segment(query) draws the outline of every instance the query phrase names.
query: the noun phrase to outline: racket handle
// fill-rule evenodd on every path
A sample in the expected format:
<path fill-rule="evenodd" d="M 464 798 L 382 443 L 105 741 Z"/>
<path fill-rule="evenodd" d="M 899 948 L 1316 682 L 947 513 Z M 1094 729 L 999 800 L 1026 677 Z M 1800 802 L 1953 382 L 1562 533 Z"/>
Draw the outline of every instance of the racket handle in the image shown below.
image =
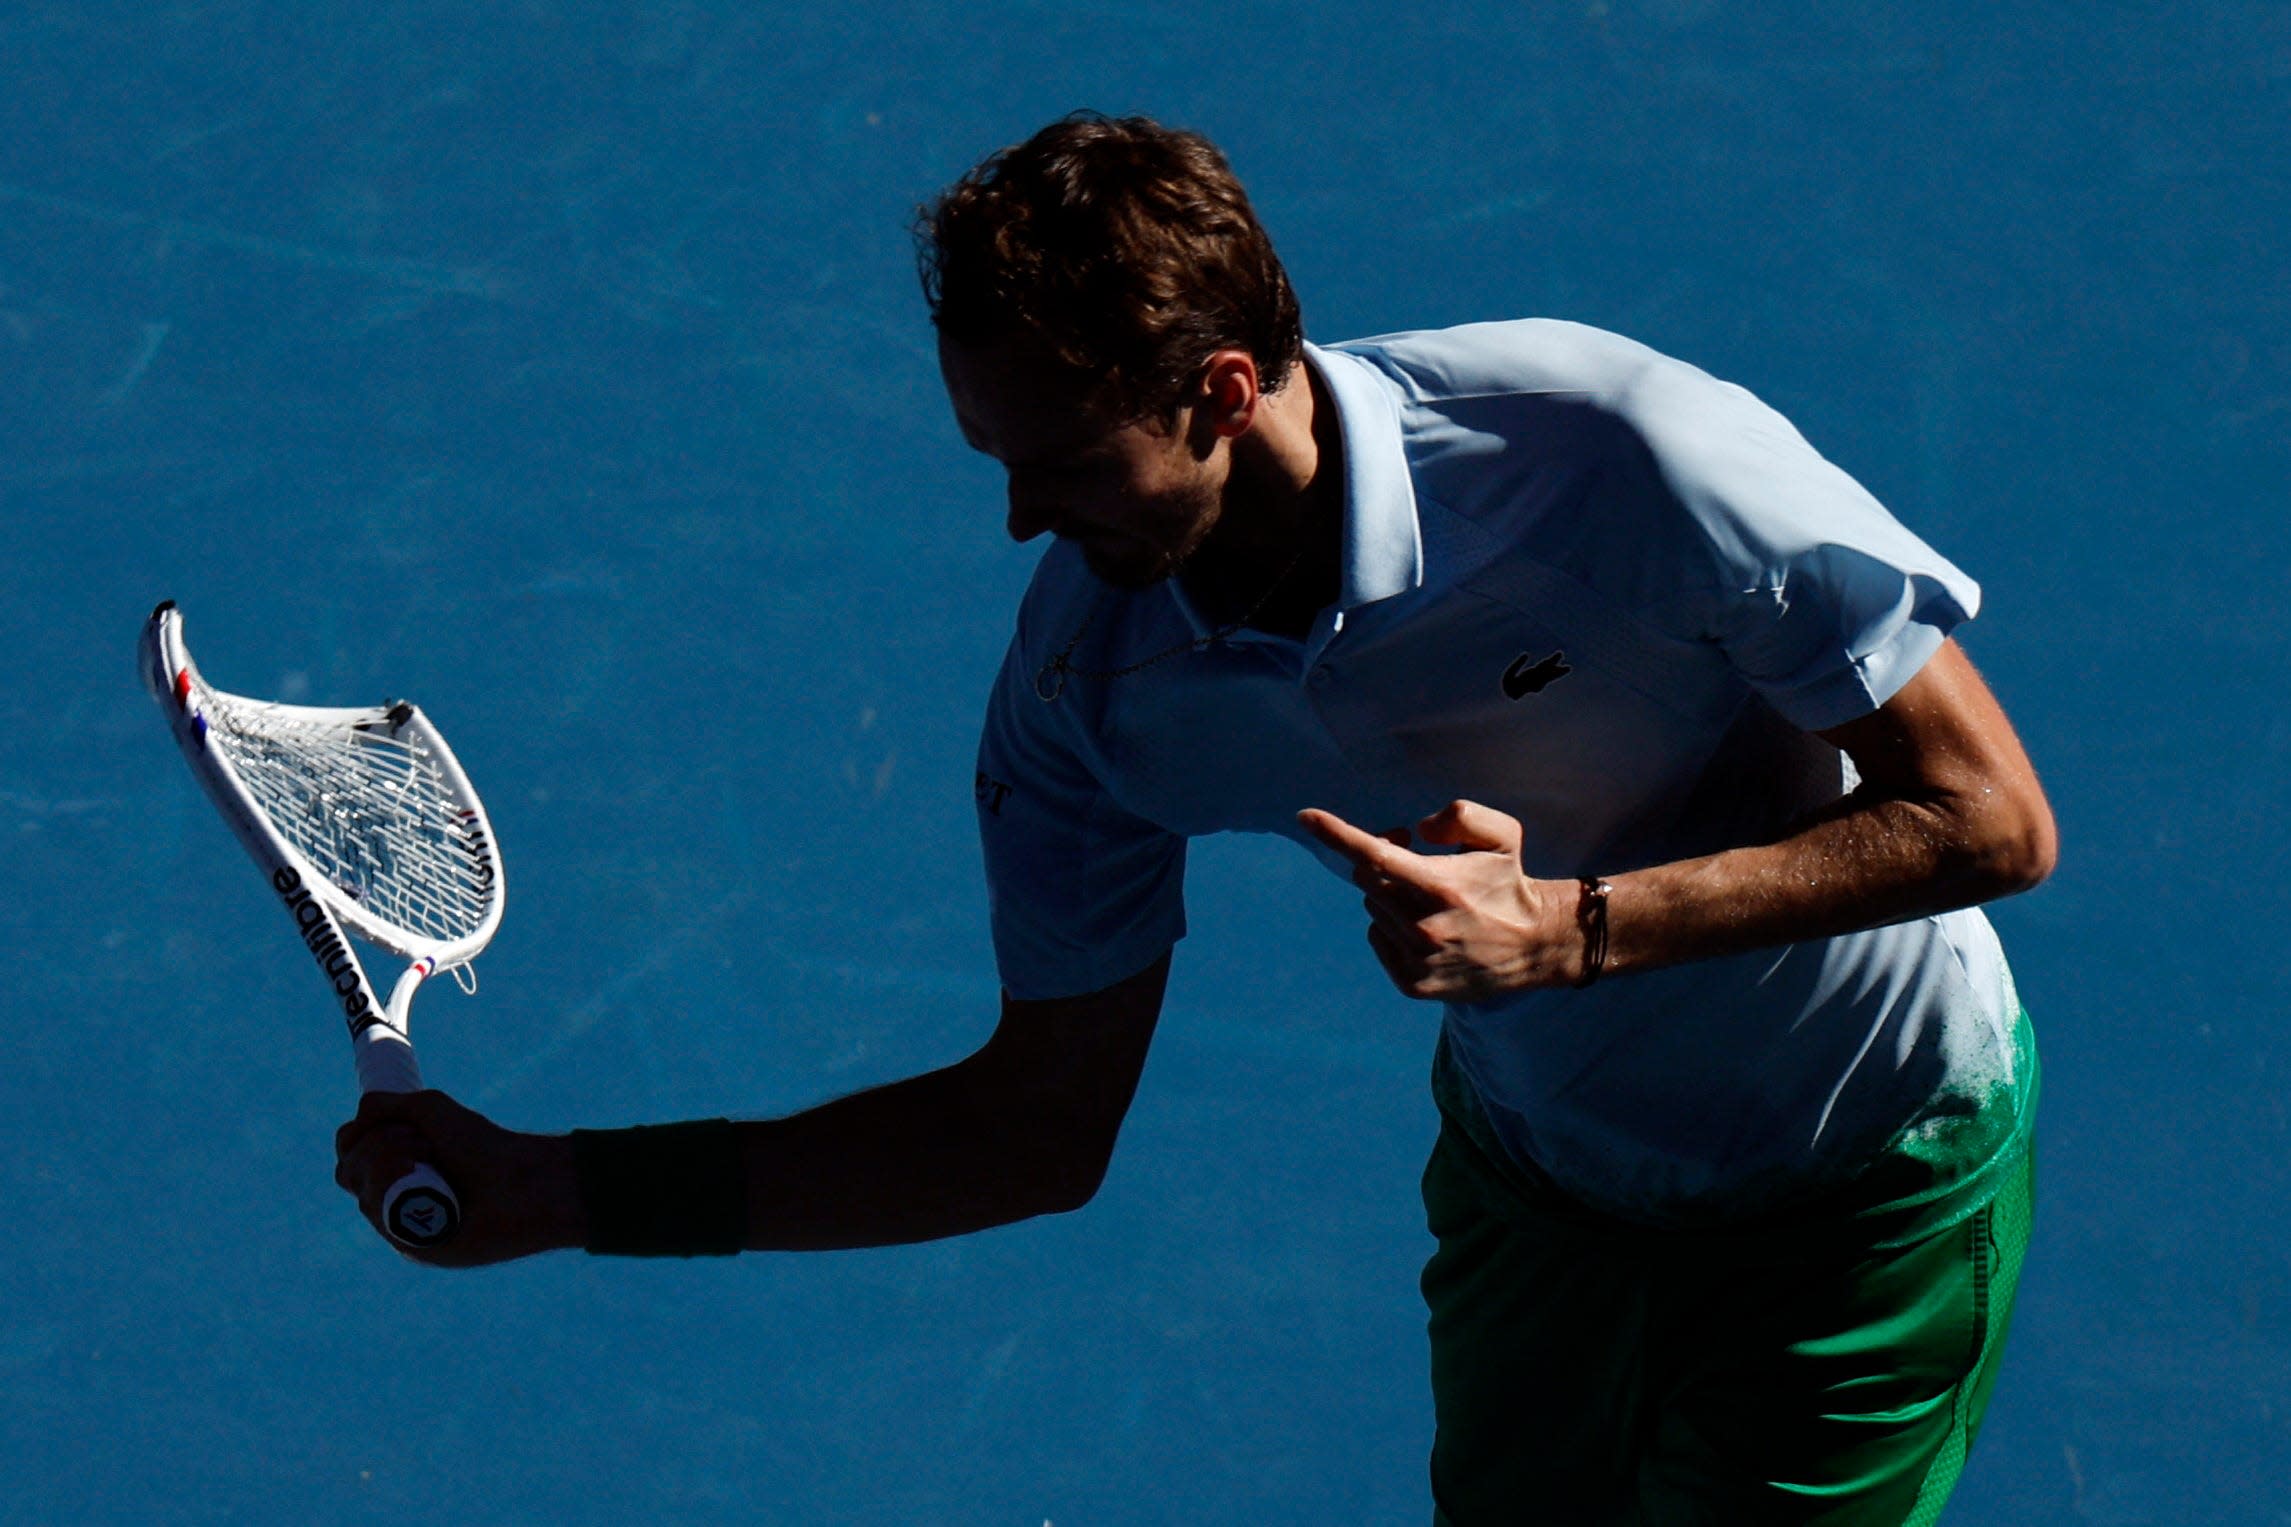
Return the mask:
<path fill-rule="evenodd" d="M 435 1169 L 425 1163 L 417 1165 L 391 1185 L 384 1196 L 380 1217 L 385 1230 L 400 1245 L 416 1250 L 440 1245 L 452 1238 L 461 1224 L 458 1200 L 451 1187 Z M 361 1091 L 407 1094 L 422 1090 L 422 1081 L 412 1047 L 403 1035 L 384 1024 L 373 1024 L 359 1034 L 354 1048 Z"/>
<path fill-rule="evenodd" d="M 358 1035 L 355 1044 L 356 1070 L 361 1093 L 411 1094 L 423 1090 L 423 1082 L 412 1046 L 403 1034 L 381 1023 L 370 1025 Z"/>

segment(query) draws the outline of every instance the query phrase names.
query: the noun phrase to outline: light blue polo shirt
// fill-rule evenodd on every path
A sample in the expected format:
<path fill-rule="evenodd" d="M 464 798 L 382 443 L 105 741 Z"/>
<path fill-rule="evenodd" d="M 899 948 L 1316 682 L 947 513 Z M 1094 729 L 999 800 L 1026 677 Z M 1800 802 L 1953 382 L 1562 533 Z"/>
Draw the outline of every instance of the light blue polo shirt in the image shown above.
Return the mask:
<path fill-rule="evenodd" d="M 1294 821 L 1299 808 L 1318 805 L 1372 831 L 1408 824 L 1461 797 L 1521 819 L 1525 870 L 1541 878 L 1613 873 L 1776 838 L 1852 785 L 1844 757 L 1813 734 L 1882 706 L 1977 608 L 1979 590 L 1750 393 L 1616 335 L 1564 322 L 1526 319 L 1306 349 L 1341 418 L 1345 472 L 1341 594 L 1302 641 L 1248 631 L 1193 649 L 1211 631 L 1174 580 L 1134 593 L 1101 584 L 1072 545 L 1054 542 L 1039 564 L 986 714 L 977 791 L 996 952 L 1005 989 L 1023 999 L 1090 993 L 1145 968 L 1182 937 L 1185 839 L 1225 829 L 1280 834 L 1327 858 Z M 1849 935 L 1446 1010 L 1450 1054 L 1504 1147 L 1588 1201 L 1656 1224 L 1727 1219 L 1768 1209 L 1848 1177 L 1905 1131 L 1948 1128 L 2015 1086 L 2017 999 L 1989 923 L 1973 909 Z M 1063 687 L 1045 680 L 1067 651 Z"/>

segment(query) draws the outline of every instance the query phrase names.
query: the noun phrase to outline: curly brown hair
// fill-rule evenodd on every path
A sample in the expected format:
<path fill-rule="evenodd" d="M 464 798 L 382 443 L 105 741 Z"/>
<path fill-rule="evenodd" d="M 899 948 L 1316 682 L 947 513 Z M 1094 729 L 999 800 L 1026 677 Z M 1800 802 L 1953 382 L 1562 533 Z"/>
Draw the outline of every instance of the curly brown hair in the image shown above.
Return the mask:
<path fill-rule="evenodd" d="M 986 159 L 920 211 L 915 224 L 919 271 L 934 323 L 944 337 L 965 345 L 1031 340 L 1073 373 L 1079 396 L 1110 423 L 1171 419 L 1209 356 L 1222 348 L 1244 348 L 1255 361 L 1263 391 L 1277 391 L 1302 353 L 1301 313 L 1284 269 L 1224 155 L 1204 137 L 1138 116 L 1115 118 L 1078 111 Z"/>

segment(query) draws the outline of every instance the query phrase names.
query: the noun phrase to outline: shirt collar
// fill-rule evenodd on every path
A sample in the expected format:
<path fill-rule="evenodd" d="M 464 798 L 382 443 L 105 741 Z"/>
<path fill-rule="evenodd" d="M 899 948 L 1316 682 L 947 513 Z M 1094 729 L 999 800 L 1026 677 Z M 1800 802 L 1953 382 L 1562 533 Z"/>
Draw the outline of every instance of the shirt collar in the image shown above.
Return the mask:
<path fill-rule="evenodd" d="M 1403 593 L 1422 584 L 1423 554 L 1416 501 L 1405 455 L 1401 422 L 1392 385 L 1368 362 L 1340 350 L 1324 349 L 1307 343 L 1305 359 L 1325 385 L 1336 406 L 1344 454 L 1344 520 L 1339 613 Z"/>
<path fill-rule="evenodd" d="M 1339 597 L 1331 620 L 1325 613 L 1316 648 L 1343 627 L 1345 613 L 1422 585 L 1423 557 L 1417 505 L 1403 445 L 1403 434 L 1393 387 L 1372 364 L 1344 351 L 1323 348 L 1305 343 L 1305 362 L 1322 381 L 1335 405 L 1343 448 L 1343 532 Z M 1167 591 L 1196 637 L 1207 637 L 1219 631 L 1196 607 L 1177 578 L 1168 581 Z M 1225 639 L 1238 644 L 1270 639 L 1246 629 L 1225 634 Z"/>

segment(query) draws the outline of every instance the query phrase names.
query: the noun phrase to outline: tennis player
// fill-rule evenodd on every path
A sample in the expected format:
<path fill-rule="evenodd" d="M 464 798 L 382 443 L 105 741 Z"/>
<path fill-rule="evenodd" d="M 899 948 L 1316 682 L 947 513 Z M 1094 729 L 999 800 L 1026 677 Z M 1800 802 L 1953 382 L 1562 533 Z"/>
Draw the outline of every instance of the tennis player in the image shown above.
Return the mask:
<path fill-rule="evenodd" d="M 550 1137 L 508 1133 L 436 1094 L 368 1099 L 340 1137 L 340 1179 L 370 1216 L 415 1136 L 464 1196 L 466 1229 L 428 1261 L 467 1265 L 553 1248 L 677 1255 L 909 1242 L 1081 1207 L 1100 1184 L 1148 1050 L 1182 918 L 1185 841 L 1221 829 L 1288 835 L 1360 888 L 1369 951 L 1401 994 L 1441 1004 L 1431 1079 L 1443 1126 L 1426 1173 L 1435 1519 L 1459 1525 L 1930 1523 L 1953 1486 L 1991 1390 L 2029 1234 L 2038 1056 L 2003 953 L 1977 903 L 2036 885 L 2055 862 L 2053 818 L 2013 729 L 1952 636 L 1977 610 L 1978 588 L 1751 394 L 1612 333 L 1535 319 L 1312 346 L 1281 264 L 1225 160 L 1205 139 L 1144 120 L 1077 115 L 989 158 L 928 208 L 918 231 L 946 386 L 965 439 L 1007 470 L 1010 535 L 1050 535 L 987 709 L 976 788 L 1004 1003 L 991 1040 L 951 1067 L 776 1121 L 708 1121 Z"/>

